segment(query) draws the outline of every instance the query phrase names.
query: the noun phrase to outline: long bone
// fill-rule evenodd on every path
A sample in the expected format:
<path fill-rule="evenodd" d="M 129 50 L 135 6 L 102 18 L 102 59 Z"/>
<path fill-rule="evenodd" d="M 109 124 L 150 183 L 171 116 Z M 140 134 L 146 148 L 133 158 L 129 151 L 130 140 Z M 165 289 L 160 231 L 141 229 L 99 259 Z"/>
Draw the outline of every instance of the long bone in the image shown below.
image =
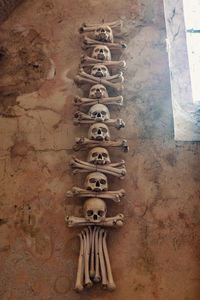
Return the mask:
<path fill-rule="evenodd" d="M 92 75 L 85 72 L 83 68 L 80 68 L 78 75 L 79 75 L 87 79 L 91 79 L 92 80 L 97 78 L 98 79 L 102 81 L 97 83 L 102 83 L 103 85 L 104 80 L 114 83 L 118 83 L 118 82 L 122 83 L 124 80 L 123 74 L 124 73 L 120 72 L 114 75 L 110 75 L 105 77 L 97 77 Z"/>
<path fill-rule="evenodd" d="M 101 63 L 101 64 L 103 63 L 106 67 L 111 68 L 117 68 L 123 70 L 126 68 L 126 62 L 124 60 L 116 61 L 109 61 L 101 60 L 90 57 L 86 55 L 82 55 L 81 58 L 81 67 L 91 67 L 96 64 Z"/>
<path fill-rule="evenodd" d="M 67 197 L 71 197 L 76 196 L 82 198 L 97 197 L 103 199 L 108 199 L 112 200 L 117 203 L 121 202 L 120 201 L 120 198 L 124 196 L 125 194 L 125 190 L 123 189 L 116 191 L 97 192 L 82 189 L 78 187 L 73 187 L 72 190 L 67 192 Z"/>
<path fill-rule="evenodd" d="M 121 92 L 123 89 L 123 87 L 121 83 L 113 83 L 108 81 L 104 79 L 102 79 L 99 77 L 95 77 L 91 75 L 93 77 L 91 78 L 86 78 L 82 76 L 78 75 L 76 76 L 75 77 L 75 82 L 78 84 L 87 84 L 87 83 L 92 85 L 94 84 L 101 83 L 99 84 L 104 84 L 106 86 L 111 87 L 115 89 L 119 92 Z"/>
<path fill-rule="evenodd" d="M 122 106 L 123 104 L 123 97 L 121 96 L 105 98 L 98 98 L 94 99 L 90 98 L 82 98 L 78 96 L 75 96 L 74 99 L 73 103 L 75 106 L 79 106 L 84 107 L 91 106 L 99 103 L 102 104 L 113 104 Z"/>
<path fill-rule="evenodd" d="M 70 166 L 71 166 L 73 170 L 73 174 L 75 174 L 85 172 L 93 172 L 91 171 L 101 172 L 115 176 L 121 179 L 124 179 L 124 177 L 126 174 L 126 170 L 124 167 L 125 163 L 126 162 L 122 161 L 119 163 L 118 164 L 119 168 L 115 167 L 112 167 L 111 164 L 101 165 L 96 165 L 80 160 L 73 156 L 70 162 Z"/>
<path fill-rule="evenodd" d="M 82 48 L 85 50 L 90 49 L 88 48 L 92 48 L 98 45 L 104 45 L 109 47 L 111 51 L 112 50 L 121 50 L 125 48 L 126 48 L 126 44 L 124 43 L 116 43 L 104 42 L 92 39 L 87 36 L 85 36 L 83 42 Z"/>
<path fill-rule="evenodd" d="M 102 280 L 102 284 L 103 288 L 107 288 L 107 283 L 108 285 L 106 270 L 104 257 L 103 250 L 103 239 L 104 229 L 101 229 L 99 233 L 99 256 L 101 272 Z"/>
<path fill-rule="evenodd" d="M 93 24 L 83 23 L 79 30 L 80 32 L 81 33 L 94 31 L 102 25 L 103 24 Z M 122 22 L 121 20 L 117 20 L 117 21 L 106 23 L 102 23 L 105 25 L 109 26 L 112 30 L 121 31 L 122 27 Z"/>
<path fill-rule="evenodd" d="M 90 241 L 89 230 L 90 229 L 86 228 L 83 233 L 84 243 L 84 265 L 85 285 L 88 289 L 89 288 L 93 286 L 93 284 L 90 278 L 89 273 L 89 264 L 90 248 Z"/>
<path fill-rule="evenodd" d="M 84 262 L 84 247 L 83 243 L 84 243 L 83 239 L 83 235 L 81 233 L 79 234 L 78 235 L 80 239 L 80 250 L 78 262 L 77 274 L 75 286 L 75 290 L 78 292 L 79 292 L 83 291 L 84 287 L 83 286 L 83 278 Z"/>
<path fill-rule="evenodd" d="M 96 120 L 87 114 L 83 113 L 84 112 L 77 111 L 74 115 L 74 119 L 73 121 L 75 125 L 82 124 L 92 124 L 96 123 Z M 113 126 L 118 130 L 125 127 L 125 122 L 121 119 L 110 119 L 103 122 L 104 123 L 107 125 Z"/>
<path fill-rule="evenodd" d="M 80 137 L 82 138 L 77 137 L 75 140 L 75 144 L 73 148 L 74 151 L 78 151 L 82 149 L 84 150 L 85 149 L 96 147 L 113 147 L 122 148 L 120 149 L 124 152 L 128 152 L 128 148 L 126 139 L 114 141 L 105 141 L 91 140 L 85 137 Z"/>
<path fill-rule="evenodd" d="M 100 282 L 101 278 L 99 264 L 99 242 L 98 244 L 99 237 L 99 233 L 100 227 L 96 227 L 95 234 L 95 275 L 93 280 L 94 280 L 95 283 Z"/>
<path fill-rule="evenodd" d="M 95 224 L 95 226 L 115 227 L 119 227 L 123 226 L 124 220 L 124 216 L 123 214 L 119 214 L 113 217 L 109 217 L 105 218 L 105 220 Z M 93 222 L 89 222 L 84 218 L 83 217 L 67 216 L 65 219 L 68 225 L 68 227 L 73 227 L 86 226 L 90 226 L 94 225 L 94 223 Z"/>
<path fill-rule="evenodd" d="M 91 247 L 90 262 L 90 278 L 92 278 L 93 279 L 95 275 L 95 235 L 97 227 L 96 228 L 95 226 L 91 232 Z"/>
<path fill-rule="evenodd" d="M 103 250 L 106 266 L 108 282 L 107 285 L 107 289 L 110 291 L 112 291 L 116 289 L 116 286 L 114 282 L 110 263 L 109 255 L 106 242 L 107 235 L 107 231 L 104 231 L 103 240 Z"/>

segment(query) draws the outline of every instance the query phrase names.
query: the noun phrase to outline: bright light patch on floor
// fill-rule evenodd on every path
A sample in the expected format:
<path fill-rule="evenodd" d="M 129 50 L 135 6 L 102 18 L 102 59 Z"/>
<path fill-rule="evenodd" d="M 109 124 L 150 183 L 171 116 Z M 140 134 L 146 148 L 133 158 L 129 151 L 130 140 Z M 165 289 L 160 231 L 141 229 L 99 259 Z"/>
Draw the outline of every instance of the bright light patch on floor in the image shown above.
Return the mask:
<path fill-rule="evenodd" d="M 199 102 L 200 100 L 200 0 L 183 0 L 185 21 L 186 33 L 188 53 L 189 64 L 190 68 L 190 73 L 192 89 L 193 97 L 193 102 Z"/>

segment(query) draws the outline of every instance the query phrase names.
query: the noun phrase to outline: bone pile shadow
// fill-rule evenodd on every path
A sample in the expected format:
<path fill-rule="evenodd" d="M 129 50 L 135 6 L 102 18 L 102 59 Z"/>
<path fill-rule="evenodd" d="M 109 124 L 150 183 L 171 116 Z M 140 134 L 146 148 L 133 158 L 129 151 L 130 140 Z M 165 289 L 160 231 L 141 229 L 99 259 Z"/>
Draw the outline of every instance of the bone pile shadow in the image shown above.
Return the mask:
<path fill-rule="evenodd" d="M 112 227 L 119 228 L 124 225 L 124 215 L 120 213 L 113 217 L 107 217 L 107 204 L 118 203 L 125 194 L 123 189 L 113 191 L 109 189 L 108 179 L 107 176 L 113 176 L 123 179 L 126 174 L 125 161 L 112 162 L 109 153 L 113 148 L 118 148 L 124 152 L 128 151 L 127 141 L 124 139 L 112 139 L 110 133 L 109 127 L 112 126 L 118 130 L 125 127 L 125 122 L 121 118 L 112 119 L 110 112 L 113 106 L 123 106 L 123 99 L 122 94 L 124 77 L 122 72 L 126 66 L 125 61 L 120 60 L 123 50 L 127 46 L 119 40 L 122 35 L 122 21 L 98 24 L 83 24 L 80 30 L 83 40 L 82 48 L 87 54 L 82 55 L 79 72 L 75 79 L 76 84 L 86 89 L 84 97 L 75 96 L 73 101 L 78 110 L 74 115 L 74 125 L 85 124 L 88 128 L 88 137 L 77 137 L 75 140 L 74 151 L 87 150 L 86 162 L 73 156 L 70 162 L 73 174 L 86 173 L 84 187 L 73 187 L 72 190 L 67 192 L 67 197 L 78 197 L 84 200 L 82 217 L 70 216 L 66 216 L 66 221 L 69 227 L 82 227 L 82 231 L 78 234 L 80 241 L 80 249 L 75 287 L 76 292 L 81 292 L 86 288 L 90 288 L 96 283 L 100 283 L 104 289 L 111 291 L 116 289 L 112 273 L 107 245 L 107 230 Z"/>

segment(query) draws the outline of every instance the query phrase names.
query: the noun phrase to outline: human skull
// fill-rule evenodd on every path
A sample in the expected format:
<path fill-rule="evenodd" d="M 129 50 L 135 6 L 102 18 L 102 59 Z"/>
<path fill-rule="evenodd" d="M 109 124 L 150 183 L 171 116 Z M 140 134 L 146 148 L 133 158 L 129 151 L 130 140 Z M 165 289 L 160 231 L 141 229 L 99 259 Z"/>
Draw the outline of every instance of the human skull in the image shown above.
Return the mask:
<path fill-rule="evenodd" d="M 109 26 L 105 25 L 102 25 L 96 29 L 94 34 L 95 38 L 95 40 L 101 41 L 104 42 L 108 42 L 112 43 L 113 41 L 113 35 L 112 30 Z"/>
<path fill-rule="evenodd" d="M 95 99 L 96 98 L 108 98 L 108 95 L 106 87 L 102 86 L 104 85 L 98 84 L 97 85 L 93 85 L 90 89 L 89 96 L 89 98 Z"/>
<path fill-rule="evenodd" d="M 97 198 L 89 198 L 91 199 L 87 199 L 84 204 L 83 209 L 85 219 L 89 222 L 96 223 L 98 223 L 105 220 L 107 211 L 106 203 L 101 199 Z"/>
<path fill-rule="evenodd" d="M 90 126 L 88 133 L 88 138 L 92 140 L 107 141 L 111 140 L 110 139 L 110 132 L 108 127 L 103 123 L 95 123 Z"/>
<path fill-rule="evenodd" d="M 99 46 L 94 47 L 92 54 L 92 58 L 105 61 L 111 61 L 111 54 L 110 50 L 107 46 L 101 45 L 97 45 Z"/>
<path fill-rule="evenodd" d="M 99 165 L 103 165 L 111 163 L 110 157 L 108 152 L 107 149 L 100 147 L 96 147 L 90 150 L 87 158 L 87 162 Z"/>
<path fill-rule="evenodd" d="M 98 122 L 102 122 L 106 121 L 110 119 L 110 114 L 108 109 L 107 106 L 106 106 L 102 104 L 96 104 L 92 106 L 90 107 L 92 108 L 90 108 L 88 113 L 92 119 L 93 117 L 93 119 Z"/>
<path fill-rule="evenodd" d="M 86 190 L 88 190 L 96 192 L 100 192 L 107 191 L 108 189 L 108 182 L 107 178 L 103 173 L 97 172 L 93 172 L 89 174 L 88 175 L 85 180 L 84 186 Z"/>
<path fill-rule="evenodd" d="M 101 64 L 96 64 L 92 67 L 91 71 L 91 75 L 95 76 L 96 77 L 105 77 L 105 78 L 110 76 L 108 68 L 105 65 Z"/>

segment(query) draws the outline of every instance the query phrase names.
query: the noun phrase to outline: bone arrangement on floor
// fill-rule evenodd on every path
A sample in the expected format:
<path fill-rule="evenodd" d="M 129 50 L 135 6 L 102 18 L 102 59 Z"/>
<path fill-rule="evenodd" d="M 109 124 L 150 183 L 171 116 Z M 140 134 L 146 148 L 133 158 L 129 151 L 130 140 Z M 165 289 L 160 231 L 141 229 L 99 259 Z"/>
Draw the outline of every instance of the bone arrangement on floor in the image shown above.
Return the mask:
<path fill-rule="evenodd" d="M 124 215 L 120 213 L 112 217 L 107 217 L 107 204 L 118 203 L 125 194 L 124 188 L 113 191 L 109 190 L 109 185 L 107 176 L 114 176 L 120 179 L 124 179 L 126 172 L 125 161 L 111 162 L 111 160 L 109 152 L 111 148 L 118 148 L 125 152 L 128 151 L 127 141 L 123 139 L 116 140 L 111 138 L 109 126 L 113 126 L 118 130 L 125 127 L 125 123 L 121 118 L 112 119 L 110 113 L 110 108 L 114 105 L 119 106 L 123 106 L 123 97 L 119 94 L 123 89 L 123 85 L 124 77 L 122 72 L 126 66 L 125 61 L 119 59 L 126 44 L 115 41 L 122 36 L 122 21 L 98 24 L 85 24 L 80 28 L 80 32 L 83 36 L 83 50 L 87 51 L 87 54 L 81 56 L 80 70 L 78 74 L 75 78 L 75 82 L 80 86 L 85 85 L 88 89 L 88 94 L 84 97 L 74 96 L 74 106 L 78 107 L 78 111 L 74 113 L 74 124 L 88 124 L 88 137 L 77 137 L 75 140 L 74 151 L 83 150 L 88 150 L 86 161 L 81 160 L 77 157 L 73 156 L 70 162 L 73 174 L 86 173 L 86 176 L 83 188 L 74 186 L 72 190 L 67 192 L 67 197 L 78 197 L 84 199 L 83 210 L 83 217 L 69 216 L 66 217 L 66 221 L 69 227 L 81 227 L 83 231 L 79 234 L 80 244 L 80 249 L 75 290 L 79 292 L 91 287 L 96 283 L 100 282 L 103 288 L 112 291 L 116 288 L 113 278 L 106 240 L 108 228 L 120 228 L 124 223 Z M 118 60 L 111 59 L 114 55 Z"/>

